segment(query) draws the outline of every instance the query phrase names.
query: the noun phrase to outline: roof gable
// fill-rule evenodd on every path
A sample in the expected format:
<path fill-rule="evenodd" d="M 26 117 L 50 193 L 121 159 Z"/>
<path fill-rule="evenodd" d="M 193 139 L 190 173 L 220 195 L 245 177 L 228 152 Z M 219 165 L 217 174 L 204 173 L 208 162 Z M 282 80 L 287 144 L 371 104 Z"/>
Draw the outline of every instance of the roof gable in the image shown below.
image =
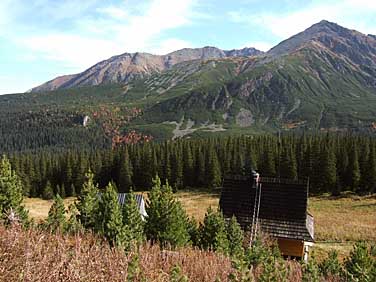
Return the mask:
<path fill-rule="evenodd" d="M 307 213 L 308 181 L 297 181 L 284 179 L 268 178 L 261 178 L 259 188 L 261 192 L 260 196 L 259 219 L 261 229 L 265 232 L 277 237 L 313 241 L 313 217 L 308 218 Z M 220 207 L 225 217 L 236 216 L 239 223 L 243 229 L 251 228 L 256 202 L 256 187 L 253 183 L 253 179 L 249 176 L 227 176 L 224 181 L 220 202 Z"/>

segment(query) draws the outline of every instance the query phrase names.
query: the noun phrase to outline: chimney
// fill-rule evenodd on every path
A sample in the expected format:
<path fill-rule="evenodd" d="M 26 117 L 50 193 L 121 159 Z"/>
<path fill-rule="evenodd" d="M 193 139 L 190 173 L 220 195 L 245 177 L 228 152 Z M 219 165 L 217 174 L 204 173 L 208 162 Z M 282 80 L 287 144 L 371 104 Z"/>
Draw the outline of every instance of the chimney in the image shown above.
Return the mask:
<path fill-rule="evenodd" d="M 252 186 L 253 188 L 257 188 L 258 184 L 260 180 L 260 176 L 259 173 L 258 173 L 254 170 L 251 171 Z"/>

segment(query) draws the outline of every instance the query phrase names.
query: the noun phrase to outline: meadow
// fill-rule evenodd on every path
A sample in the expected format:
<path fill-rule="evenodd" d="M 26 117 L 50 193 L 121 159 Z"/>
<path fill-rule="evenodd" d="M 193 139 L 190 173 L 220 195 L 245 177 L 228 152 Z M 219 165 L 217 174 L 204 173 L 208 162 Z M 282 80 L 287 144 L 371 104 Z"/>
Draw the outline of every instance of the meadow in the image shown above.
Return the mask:
<path fill-rule="evenodd" d="M 334 197 L 326 195 L 309 198 L 309 212 L 314 216 L 315 222 L 315 243 L 314 253 L 319 259 L 325 257 L 328 252 L 333 249 L 337 250 L 341 259 L 347 256 L 352 248 L 355 241 L 362 240 L 372 242 L 376 242 L 376 194 L 368 196 L 359 196 L 349 193 L 345 193 L 339 197 Z M 218 207 L 219 199 L 219 191 L 213 192 L 205 191 L 207 192 L 191 190 L 192 191 L 180 191 L 176 193 L 177 198 L 180 200 L 188 215 L 195 218 L 199 223 L 203 220 L 206 211 L 209 206 L 214 208 Z M 24 203 L 29 212 L 30 216 L 37 222 L 48 216 L 48 211 L 52 203 L 52 199 L 48 201 L 37 198 L 26 198 Z M 64 200 L 66 208 L 76 199 L 71 197 Z"/>

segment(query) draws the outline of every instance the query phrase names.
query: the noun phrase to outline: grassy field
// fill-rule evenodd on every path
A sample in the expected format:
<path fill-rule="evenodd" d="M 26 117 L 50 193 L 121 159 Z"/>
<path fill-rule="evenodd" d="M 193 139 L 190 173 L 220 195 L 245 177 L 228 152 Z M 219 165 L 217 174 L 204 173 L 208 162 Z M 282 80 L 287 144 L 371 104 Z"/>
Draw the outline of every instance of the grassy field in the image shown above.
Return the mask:
<path fill-rule="evenodd" d="M 331 197 L 327 195 L 309 198 L 309 212 L 315 217 L 315 240 L 316 238 L 315 252 L 319 258 L 332 249 L 336 249 L 339 253 L 340 257 L 346 256 L 350 251 L 355 241 L 359 240 L 363 240 L 376 242 L 376 194 L 362 197 L 345 193 L 342 197 Z M 176 194 L 189 215 L 194 217 L 201 222 L 209 205 L 216 209 L 219 201 L 219 193 L 213 193 L 198 191 L 181 191 Z M 30 215 L 38 221 L 46 217 L 53 201 L 49 201 L 38 199 L 25 199 L 25 206 L 29 211 Z M 65 199 L 66 207 L 74 201 L 74 198 Z"/>

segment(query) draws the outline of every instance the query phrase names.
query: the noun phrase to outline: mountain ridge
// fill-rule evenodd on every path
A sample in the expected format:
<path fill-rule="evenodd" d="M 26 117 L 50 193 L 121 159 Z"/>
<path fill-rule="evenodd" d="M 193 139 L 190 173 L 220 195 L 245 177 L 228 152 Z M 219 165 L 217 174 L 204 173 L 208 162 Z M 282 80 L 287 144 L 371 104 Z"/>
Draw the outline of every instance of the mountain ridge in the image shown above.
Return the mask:
<path fill-rule="evenodd" d="M 31 92 L 49 91 L 64 88 L 68 88 L 84 86 L 90 86 L 109 83 L 126 83 L 135 78 L 142 78 L 154 73 L 163 71 L 170 68 L 174 65 L 182 62 L 194 60 L 202 60 L 218 58 L 246 56 L 253 56 L 263 54 L 263 52 L 252 47 L 248 47 L 240 49 L 224 50 L 210 46 L 206 46 L 201 48 L 185 48 L 171 52 L 165 55 L 155 55 L 148 53 L 141 52 L 129 53 L 125 53 L 113 56 L 96 64 L 82 72 L 77 74 L 67 75 L 57 77 L 39 86 L 32 88 Z"/>

